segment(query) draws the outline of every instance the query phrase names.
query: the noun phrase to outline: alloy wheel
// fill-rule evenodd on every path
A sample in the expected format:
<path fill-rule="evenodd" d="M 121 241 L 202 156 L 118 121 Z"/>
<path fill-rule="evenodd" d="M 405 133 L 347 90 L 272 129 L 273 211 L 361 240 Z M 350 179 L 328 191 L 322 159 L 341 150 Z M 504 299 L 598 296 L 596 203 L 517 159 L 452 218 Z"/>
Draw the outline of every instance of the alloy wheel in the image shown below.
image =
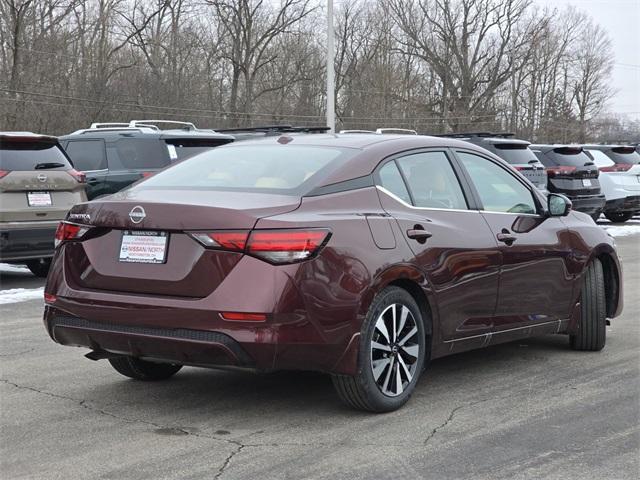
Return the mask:
<path fill-rule="evenodd" d="M 376 320 L 371 343 L 371 369 L 374 380 L 382 393 L 387 396 L 394 397 L 402 394 L 415 376 L 420 352 L 420 346 L 418 342 L 418 328 L 415 318 L 407 306 L 395 303 L 385 308 Z"/>

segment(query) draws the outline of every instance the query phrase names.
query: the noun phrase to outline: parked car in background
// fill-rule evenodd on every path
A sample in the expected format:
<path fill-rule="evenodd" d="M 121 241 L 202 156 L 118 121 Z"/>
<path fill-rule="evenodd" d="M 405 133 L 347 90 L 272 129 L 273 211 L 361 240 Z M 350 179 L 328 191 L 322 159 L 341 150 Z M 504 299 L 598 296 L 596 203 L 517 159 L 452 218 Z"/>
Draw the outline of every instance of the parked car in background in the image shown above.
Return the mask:
<path fill-rule="evenodd" d="M 605 197 L 601 191 L 599 180 L 599 170 L 593 161 L 583 150 L 581 146 L 571 145 L 547 145 L 538 144 L 529 146 L 546 169 L 548 177 L 548 192 L 561 193 L 569 197 L 572 201 L 574 210 L 589 214 L 595 221 L 599 218 L 605 206 Z"/>
<path fill-rule="evenodd" d="M 174 162 L 233 141 L 234 137 L 210 130 L 198 129 L 192 123 L 163 120 L 135 120 L 128 123 L 93 123 L 90 128 L 76 131 L 71 134 L 60 137 L 61 144 L 78 169 L 87 174 L 87 195 L 89 200 L 117 192 L 140 179 L 153 174 Z M 158 125 L 171 125 L 178 128 L 160 130 Z"/>
<path fill-rule="evenodd" d="M 0 262 L 23 263 L 37 276 L 46 277 L 54 250 L 54 235 L 59 222 L 64 219 L 70 208 L 76 204 L 86 201 L 84 174 L 75 170 L 55 137 L 40 135 L 29 132 L 0 132 Z"/>
<path fill-rule="evenodd" d="M 566 333 L 573 349 L 594 351 L 604 348 L 606 317 L 616 317 L 622 309 L 622 278 L 614 241 L 604 230 L 571 209 L 571 202 L 561 194 L 544 195 L 504 161 L 478 146 L 454 139 L 409 135 L 286 135 L 224 145 L 176 164 L 118 194 L 75 206 L 56 233 L 58 248 L 45 290 L 45 324 L 51 338 L 62 345 L 89 347 L 88 359 L 107 359 L 120 374 L 143 381 L 171 378 L 183 365 L 256 370 L 311 370 L 330 373 L 341 400 L 355 408 L 377 412 L 396 410 L 409 399 L 424 368 L 432 358 L 546 333 Z"/>
<path fill-rule="evenodd" d="M 475 133 L 462 133 L 442 134 L 437 136 L 442 137 L 457 138 L 474 144 L 486 149 L 504 160 L 517 170 L 537 188 L 546 193 L 548 180 L 545 167 L 539 160 L 529 147 L 531 143 L 527 141 L 514 138 L 514 133 L 499 133 L 477 132 Z"/>
<path fill-rule="evenodd" d="M 585 152 L 594 161 L 600 172 L 599 179 L 602 192 L 606 198 L 604 213 L 605 217 L 613 222 L 625 222 L 640 212 L 640 154 L 636 151 L 634 146 L 626 145 L 584 145 Z"/>

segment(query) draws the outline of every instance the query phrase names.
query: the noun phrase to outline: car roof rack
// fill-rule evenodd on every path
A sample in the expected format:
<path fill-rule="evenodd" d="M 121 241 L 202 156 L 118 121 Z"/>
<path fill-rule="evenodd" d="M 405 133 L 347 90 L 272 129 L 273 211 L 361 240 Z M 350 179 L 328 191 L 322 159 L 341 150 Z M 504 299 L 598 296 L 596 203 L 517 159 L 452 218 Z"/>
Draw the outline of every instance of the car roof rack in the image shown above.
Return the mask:
<path fill-rule="evenodd" d="M 489 132 L 456 132 L 454 133 L 441 134 L 431 135 L 435 137 L 460 138 L 476 137 L 487 138 L 508 138 L 516 136 L 514 133 L 508 132 L 495 133 Z"/>
<path fill-rule="evenodd" d="M 178 125 L 182 127 L 178 129 L 184 130 L 193 131 L 198 130 L 195 125 L 191 122 L 168 120 L 150 119 L 145 120 L 133 120 L 129 122 L 128 126 L 132 128 L 141 127 L 156 128 L 154 129 L 161 130 L 154 124 L 163 124 Z"/>
<path fill-rule="evenodd" d="M 417 131 L 412 129 L 399 128 L 391 127 L 383 127 L 381 128 L 377 128 L 375 132 L 377 134 L 400 134 L 413 135 L 417 135 Z"/>
<path fill-rule="evenodd" d="M 281 125 L 265 125 L 267 126 L 247 127 L 240 127 L 221 129 L 216 129 L 215 132 L 228 133 L 265 133 L 269 134 L 286 133 L 323 133 L 329 131 L 331 127 L 325 126 L 303 126 Z"/>
<path fill-rule="evenodd" d="M 355 129 L 351 129 L 347 130 L 342 130 L 338 133 L 343 134 L 376 134 L 376 132 L 371 130 Z"/>

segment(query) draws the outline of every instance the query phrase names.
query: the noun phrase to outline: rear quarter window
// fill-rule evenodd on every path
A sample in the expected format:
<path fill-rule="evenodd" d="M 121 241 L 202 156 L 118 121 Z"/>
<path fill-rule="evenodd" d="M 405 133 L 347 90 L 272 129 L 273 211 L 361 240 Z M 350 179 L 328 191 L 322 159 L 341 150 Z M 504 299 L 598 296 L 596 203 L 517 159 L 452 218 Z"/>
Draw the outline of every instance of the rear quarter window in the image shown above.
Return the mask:
<path fill-rule="evenodd" d="M 106 169 L 107 167 L 104 144 L 103 140 L 84 140 L 80 141 L 69 141 L 65 149 L 67 153 L 73 162 L 76 169 L 83 171 L 92 171 Z"/>
<path fill-rule="evenodd" d="M 61 166 L 56 168 L 49 168 L 49 170 L 55 169 L 66 170 L 71 169 L 72 167 L 60 146 L 51 142 L 44 143 L 28 141 L 22 141 L 0 140 L 0 170 L 15 171 L 28 171 L 35 170 L 39 165 L 48 164 L 61 164 Z"/>

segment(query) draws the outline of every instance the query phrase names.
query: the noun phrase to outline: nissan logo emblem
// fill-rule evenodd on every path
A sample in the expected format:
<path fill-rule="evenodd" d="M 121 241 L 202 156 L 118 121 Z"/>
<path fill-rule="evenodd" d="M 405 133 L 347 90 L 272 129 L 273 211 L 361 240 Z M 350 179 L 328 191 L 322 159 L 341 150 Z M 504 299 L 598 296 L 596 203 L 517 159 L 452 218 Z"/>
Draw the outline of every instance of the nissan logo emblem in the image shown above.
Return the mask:
<path fill-rule="evenodd" d="M 129 213 L 129 217 L 133 223 L 138 224 L 143 221 L 146 216 L 146 212 L 142 206 L 136 206 L 132 208 L 132 209 Z"/>
<path fill-rule="evenodd" d="M 48 177 L 47 176 L 43 174 L 39 174 L 37 177 L 38 180 L 43 183 L 46 182 Z"/>

